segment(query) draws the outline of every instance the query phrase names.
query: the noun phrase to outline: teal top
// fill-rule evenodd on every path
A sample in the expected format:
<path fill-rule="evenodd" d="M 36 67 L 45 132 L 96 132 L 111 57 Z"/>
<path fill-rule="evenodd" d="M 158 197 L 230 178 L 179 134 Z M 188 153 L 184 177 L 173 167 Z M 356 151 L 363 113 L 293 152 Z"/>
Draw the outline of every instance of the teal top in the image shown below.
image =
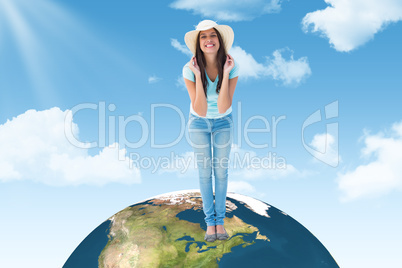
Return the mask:
<path fill-rule="evenodd" d="M 211 81 L 207 74 L 205 69 L 206 76 L 208 81 L 207 92 L 207 102 L 208 106 L 207 113 L 205 118 L 219 118 L 227 115 L 232 112 L 232 107 L 231 105 L 224 114 L 219 113 L 217 105 L 218 95 L 216 92 L 216 88 L 218 83 L 218 74 L 214 82 Z M 183 77 L 191 81 L 195 82 L 195 76 L 189 67 L 189 62 L 187 62 L 183 68 Z M 238 76 L 239 68 L 238 62 L 235 60 L 235 65 L 232 69 L 229 74 L 229 79 L 231 79 Z M 190 112 L 195 115 L 200 116 L 192 109 L 192 104 L 190 101 Z"/>

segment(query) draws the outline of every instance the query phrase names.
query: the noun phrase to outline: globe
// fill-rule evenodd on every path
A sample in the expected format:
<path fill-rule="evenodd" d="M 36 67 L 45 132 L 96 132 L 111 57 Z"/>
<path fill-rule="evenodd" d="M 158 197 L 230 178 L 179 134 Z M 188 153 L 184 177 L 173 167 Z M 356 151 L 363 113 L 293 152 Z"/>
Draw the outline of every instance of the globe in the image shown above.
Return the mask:
<path fill-rule="evenodd" d="M 339 267 L 331 255 L 315 236 L 299 223 L 286 213 L 260 200 L 244 195 L 232 192 L 227 193 L 226 207 L 227 211 L 224 226 L 230 237 L 226 240 L 217 240 L 213 242 L 208 242 L 204 240 L 206 229 L 202 207 L 202 200 L 199 190 L 185 190 L 158 195 L 130 206 L 118 212 L 102 223 L 89 234 L 78 246 L 64 264 L 63 268 L 92 267 L 247 267 L 306 267 L 310 268 L 319 267 Z"/>

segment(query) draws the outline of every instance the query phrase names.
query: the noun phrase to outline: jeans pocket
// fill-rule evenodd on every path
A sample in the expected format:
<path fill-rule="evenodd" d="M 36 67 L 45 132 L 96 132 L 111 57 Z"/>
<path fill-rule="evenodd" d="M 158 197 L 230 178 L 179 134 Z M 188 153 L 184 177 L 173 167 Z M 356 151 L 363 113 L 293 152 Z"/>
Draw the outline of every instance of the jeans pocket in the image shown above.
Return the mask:
<path fill-rule="evenodd" d="M 233 129 L 234 124 L 232 115 L 231 113 L 221 118 L 220 126 L 221 124 L 223 129 L 224 128 Z"/>

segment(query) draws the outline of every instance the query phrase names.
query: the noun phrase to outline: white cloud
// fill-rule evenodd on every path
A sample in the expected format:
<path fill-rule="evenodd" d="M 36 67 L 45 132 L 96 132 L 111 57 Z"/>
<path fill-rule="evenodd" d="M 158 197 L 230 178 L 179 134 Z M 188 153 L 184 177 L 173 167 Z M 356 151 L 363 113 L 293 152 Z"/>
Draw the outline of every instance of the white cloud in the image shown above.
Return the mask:
<path fill-rule="evenodd" d="M 274 51 L 272 60 L 267 56 L 268 64 L 266 71 L 267 75 L 271 76 L 273 79 L 282 81 L 284 85 L 298 85 L 305 79 L 311 75 L 311 70 L 307 61 L 307 57 L 302 57 L 297 60 L 293 60 L 293 51 L 291 51 L 290 59 L 288 60 L 284 59 L 281 53 L 289 49 L 279 49 Z"/>
<path fill-rule="evenodd" d="M 249 21 L 265 14 L 276 13 L 281 10 L 281 0 L 272 0 L 268 1 L 260 0 L 223 0 L 219 1 L 209 0 L 200 1 L 184 0 L 177 0 L 169 5 L 171 8 L 192 11 L 194 15 L 199 15 L 217 20 L 234 21 Z"/>
<path fill-rule="evenodd" d="M 104 148 L 96 155 L 92 156 L 88 154 L 89 143 L 82 143 L 83 148 L 78 147 L 69 142 L 65 133 L 65 117 L 67 121 L 67 125 L 71 126 L 72 134 L 78 139 L 79 130 L 77 124 L 69 120 L 71 114 L 69 110 L 61 111 L 57 106 L 44 111 L 28 110 L 24 113 L 10 120 L 0 126 L 0 181 L 4 182 L 18 180 L 29 180 L 55 186 L 88 184 L 93 185 L 103 185 L 111 182 L 115 182 L 127 184 L 140 183 L 141 179 L 140 171 L 134 167 L 130 167 L 130 160 L 126 155 L 126 149 L 119 149 L 117 143 Z"/>
<path fill-rule="evenodd" d="M 229 180 L 228 183 L 228 192 L 233 192 L 237 193 L 246 194 L 255 193 L 256 191 L 255 187 L 250 184 L 250 183 L 243 181 L 235 181 Z"/>
<path fill-rule="evenodd" d="M 311 32 L 319 32 L 323 37 L 327 37 L 331 45 L 338 51 L 346 52 L 354 49 L 362 45 L 374 37 L 375 34 L 386 28 L 390 23 L 402 20 L 402 2 L 397 0 L 385 0 L 381 1 L 375 0 L 324 0 L 329 6 L 322 10 L 318 10 L 307 14 L 302 20 L 302 25 L 304 32 L 308 32 L 310 24 L 312 27 Z"/>
<path fill-rule="evenodd" d="M 272 153 L 262 156 L 258 156 L 254 151 L 250 151 L 239 148 L 239 145 L 233 144 L 230 157 L 231 161 L 231 167 L 234 169 L 230 172 L 233 176 L 242 180 L 275 179 L 284 178 L 289 176 L 298 177 L 303 176 L 302 172 L 298 171 L 293 165 L 286 163 L 285 157 L 278 156 Z"/>
<path fill-rule="evenodd" d="M 309 174 L 312 174 L 308 171 L 301 171 L 297 170 L 294 166 L 290 164 L 286 164 L 283 168 L 269 168 L 261 166 L 251 165 L 247 166 L 243 169 L 239 169 L 232 172 L 233 176 L 249 180 L 266 179 L 280 179 L 284 178 L 289 177 L 295 178 L 304 177 Z"/>
<path fill-rule="evenodd" d="M 177 39 L 171 38 L 171 45 L 179 51 L 183 53 L 189 57 L 190 57 L 189 60 L 190 62 L 190 59 L 193 55 L 191 51 L 190 51 L 186 45 L 182 45 Z"/>
<path fill-rule="evenodd" d="M 182 75 L 181 75 L 179 76 L 178 76 L 175 84 L 178 88 L 182 89 L 182 90 L 187 92 L 187 89 Z"/>
<path fill-rule="evenodd" d="M 343 173 L 338 173 L 337 179 L 338 187 L 343 192 L 342 201 L 348 201 L 368 196 L 372 197 L 376 196 L 380 196 L 395 190 L 402 190 L 402 167 L 401 163 L 402 155 L 402 121 L 398 123 L 394 123 L 388 138 L 382 131 L 376 135 L 371 135 L 365 132 L 361 139 L 364 139 L 365 146 L 362 150 L 362 157 L 368 160 L 371 156 L 372 160 L 369 163 L 360 165 L 354 170 Z"/>
<path fill-rule="evenodd" d="M 264 156 L 259 156 L 254 152 L 241 149 L 236 144 L 232 144 L 229 164 L 230 174 L 231 178 L 241 181 L 245 180 L 272 179 L 278 179 L 292 176 L 292 178 L 303 177 L 312 173 L 311 171 L 298 171 L 293 165 L 286 163 L 286 158 L 278 156 L 274 154 L 268 154 Z M 198 176 L 198 170 L 196 167 L 194 152 L 192 150 L 177 157 L 173 163 L 172 160 L 167 167 L 163 167 L 159 170 L 159 174 L 168 173 L 176 173 L 178 177 L 191 177 Z"/>
<path fill-rule="evenodd" d="M 186 177 L 193 177 L 198 176 L 198 171 L 195 167 L 195 161 L 194 152 L 190 151 L 189 151 L 175 157 L 174 161 L 170 161 L 167 166 L 164 166 L 158 170 L 158 174 L 160 175 L 166 173 L 175 173 L 179 178 Z"/>
<path fill-rule="evenodd" d="M 148 78 L 148 83 L 152 84 L 150 83 L 155 83 L 159 82 L 162 78 L 158 77 L 155 75 L 151 76 Z"/>
<path fill-rule="evenodd" d="M 342 161 L 340 156 L 338 152 L 338 143 L 335 137 L 329 133 L 321 133 L 315 135 L 311 141 L 310 146 L 314 148 L 314 151 L 312 151 L 315 161 L 319 161 L 317 159 L 332 166 L 336 166 Z"/>
<path fill-rule="evenodd" d="M 240 67 L 239 72 L 239 79 L 244 79 L 253 78 L 257 79 L 265 75 L 266 71 L 266 67 L 262 64 L 257 62 L 254 58 L 250 53 L 248 53 L 240 47 L 238 46 L 232 46 L 231 51 L 230 49 L 229 54 L 233 56 L 235 63 L 238 62 Z"/>
<path fill-rule="evenodd" d="M 284 86 L 296 86 L 312 74 L 311 70 L 308 63 L 307 57 L 302 57 L 296 60 L 293 57 L 293 51 L 287 48 L 282 49 L 278 49 L 273 52 L 273 58 L 266 57 L 266 62 L 265 64 L 257 62 L 252 55 L 238 46 L 232 46 L 229 52 L 229 54 L 233 56 L 235 63 L 238 62 L 240 67 L 239 74 L 239 79 L 246 79 L 250 78 L 259 79 L 265 77 L 269 77 L 275 80 L 281 81 Z M 173 39 L 172 46 L 184 54 L 189 51 L 187 47 L 184 48 L 176 39 Z M 285 59 L 281 54 L 287 51 L 291 53 L 289 59 Z M 184 82 L 178 81 L 177 86 L 186 88 Z M 181 75 L 179 79 L 183 80 Z"/>
<path fill-rule="evenodd" d="M 273 52 L 273 58 L 266 57 L 266 63 L 258 63 L 253 56 L 238 46 L 233 46 L 229 52 L 235 60 L 239 62 L 240 69 L 239 72 L 240 79 L 245 78 L 254 78 L 258 79 L 264 77 L 269 77 L 275 80 L 281 81 L 286 86 L 297 86 L 306 78 L 312 74 L 306 57 L 302 57 L 297 60 L 294 60 L 293 55 L 293 51 L 287 48 L 282 49 L 278 49 Z M 281 54 L 287 51 L 291 53 L 289 59 L 285 59 Z"/>

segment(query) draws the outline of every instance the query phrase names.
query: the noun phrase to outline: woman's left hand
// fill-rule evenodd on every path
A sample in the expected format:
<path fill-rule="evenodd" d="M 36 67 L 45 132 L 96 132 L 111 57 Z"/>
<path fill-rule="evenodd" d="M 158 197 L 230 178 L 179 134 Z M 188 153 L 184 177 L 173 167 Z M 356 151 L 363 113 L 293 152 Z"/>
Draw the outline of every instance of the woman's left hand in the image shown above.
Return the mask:
<path fill-rule="evenodd" d="M 235 65 L 235 63 L 233 57 L 229 54 L 227 54 L 226 59 L 226 61 L 224 65 L 224 72 L 229 73 L 230 73 L 230 72 Z"/>

